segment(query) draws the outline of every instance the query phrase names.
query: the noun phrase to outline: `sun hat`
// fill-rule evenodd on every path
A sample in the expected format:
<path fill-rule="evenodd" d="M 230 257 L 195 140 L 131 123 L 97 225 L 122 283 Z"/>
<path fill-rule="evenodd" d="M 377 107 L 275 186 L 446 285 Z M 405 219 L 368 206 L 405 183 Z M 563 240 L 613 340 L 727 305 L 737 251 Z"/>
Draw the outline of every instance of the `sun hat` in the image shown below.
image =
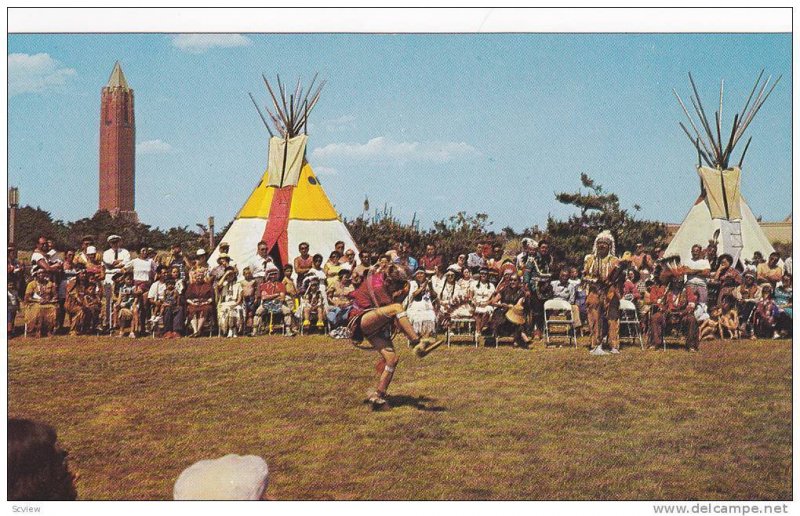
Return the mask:
<path fill-rule="evenodd" d="M 97 253 L 96 247 L 94 246 L 88 246 L 86 250 L 86 254 L 88 255 L 92 255 Z"/>
<path fill-rule="evenodd" d="M 206 251 L 202 248 L 201 248 L 196 251 L 196 256 L 202 256 L 206 255 Z"/>
<path fill-rule="evenodd" d="M 234 454 L 230 454 L 214 460 L 202 460 L 185 469 L 176 480 L 173 493 L 175 500 L 257 500 L 261 499 L 268 486 L 268 467 L 263 458 L 253 455 L 242 456 Z"/>
<path fill-rule="evenodd" d="M 226 253 L 220 253 L 218 256 L 217 262 L 224 259 L 230 260 L 230 256 Z"/>
<path fill-rule="evenodd" d="M 517 325 L 521 325 L 525 323 L 524 309 L 520 302 L 508 309 L 505 315 L 508 320 L 513 323 Z"/>

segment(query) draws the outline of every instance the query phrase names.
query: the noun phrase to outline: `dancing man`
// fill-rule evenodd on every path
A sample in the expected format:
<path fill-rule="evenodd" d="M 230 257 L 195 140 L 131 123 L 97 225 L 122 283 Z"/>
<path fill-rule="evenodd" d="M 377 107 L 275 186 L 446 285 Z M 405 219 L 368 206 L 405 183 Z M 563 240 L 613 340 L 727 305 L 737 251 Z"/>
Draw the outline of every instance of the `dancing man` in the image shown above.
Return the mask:
<path fill-rule="evenodd" d="M 365 339 L 380 355 L 376 368 L 380 374 L 376 390 L 371 393 L 368 400 L 374 411 L 386 405 L 386 393 L 398 363 L 399 359 L 392 342 L 392 329 L 399 329 L 407 338 L 419 356 L 423 356 L 419 351 L 420 338 L 414 330 L 401 303 L 408 294 L 408 283 L 406 274 L 403 268 L 395 265 L 390 265 L 385 269 L 370 268 L 366 273 L 360 286 L 350 294 L 353 300 L 353 305 L 348 318 L 348 327 L 351 332 L 353 344 L 357 346 Z"/>

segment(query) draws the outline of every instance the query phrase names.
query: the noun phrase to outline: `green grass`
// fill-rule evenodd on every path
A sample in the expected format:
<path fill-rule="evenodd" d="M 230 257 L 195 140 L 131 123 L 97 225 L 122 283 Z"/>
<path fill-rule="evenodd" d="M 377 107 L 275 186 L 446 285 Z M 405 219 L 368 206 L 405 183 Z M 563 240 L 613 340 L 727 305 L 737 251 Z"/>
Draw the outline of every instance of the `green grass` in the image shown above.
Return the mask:
<path fill-rule="evenodd" d="M 261 455 L 270 463 L 270 495 L 278 499 L 792 499 L 791 341 L 704 342 L 698 355 L 674 348 L 665 353 L 626 347 L 620 356 L 593 357 L 585 350 L 535 348 L 529 351 L 461 346 L 440 349 L 421 361 L 400 345 L 401 360 L 390 392 L 393 409 L 372 414 L 362 402 L 375 380 L 376 353 L 355 350 L 347 341 L 333 341 L 322 337 L 165 340 L 65 337 L 50 339 L 16 339 L 9 343 L 9 415 L 32 418 L 54 424 L 77 472 L 80 499 L 170 499 L 177 474 L 196 461 L 232 453 Z"/>

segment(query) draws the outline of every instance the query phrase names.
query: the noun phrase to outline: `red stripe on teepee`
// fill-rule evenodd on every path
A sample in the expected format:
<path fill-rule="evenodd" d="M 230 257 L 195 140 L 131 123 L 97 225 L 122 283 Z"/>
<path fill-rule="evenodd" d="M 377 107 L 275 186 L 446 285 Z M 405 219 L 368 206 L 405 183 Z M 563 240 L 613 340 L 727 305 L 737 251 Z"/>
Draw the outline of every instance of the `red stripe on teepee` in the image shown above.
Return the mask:
<path fill-rule="evenodd" d="M 277 245 L 283 265 L 288 262 L 288 222 L 294 186 L 284 186 L 286 187 L 276 189 L 271 204 L 268 221 L 263 234 L 262 238 L 267 244 L 270 253 L 276 244 Z"/>

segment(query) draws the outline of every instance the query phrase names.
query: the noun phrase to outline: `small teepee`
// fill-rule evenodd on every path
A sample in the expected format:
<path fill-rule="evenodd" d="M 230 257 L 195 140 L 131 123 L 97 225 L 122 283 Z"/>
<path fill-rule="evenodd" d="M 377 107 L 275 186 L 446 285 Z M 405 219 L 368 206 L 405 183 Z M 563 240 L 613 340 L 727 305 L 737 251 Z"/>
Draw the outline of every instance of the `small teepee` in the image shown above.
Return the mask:
<path fill-rule="evenodd" d="M 301 242 L 308 242 L 311 254 L 321 253 L 326 259 L 337 241 L 343 241 L 346 248 L 357 249 L 349 232 L 334 208 L 306 158 L 307 135 L 306 130 L 308 116 L 319 99 L 324 81 L 313 91 L 316 75 L 306 91 L 302 88 L 299 80 L 293 93 L 288 94 L 278 76 L 277 83 L 277 96 L 267 78 L 263 78 L 272 101 L 272 107 L 266 110 L 277 132 L 276 136 L 251 93 L 251 98 L 270 135 L 267 169 L 220 242 L 227 242 L 230 246 L 230 256 L 238 264 L 240 270 L 256 256 L 257 246 L 261 240 L 266 242 L 273 261 L 279 266 L 290 262 L 299 254 L 298 247 Z M 215 263 L 219 252 L 218 247 L 211 256 L 211 263 Z"/>
<path fill-rule="evenodd" d="M 689 77 L 693 92 L 690 98 L 698 123 L 690 113 L 680 96 L 673 90 L 692 128 L 691 133 L 683 123 L 678 123 L 694 146 L 698 154 L 697 172 L 700 179 L 700 195 L 665 251 L 665 256 L 679 255 L 684 262 L 691 258 L 691 247 L 695 244 L 705 245 L 711 240 L 717 241 L 718 254 L 730 254 L 736 263 L 741 259 L 749 258 L 758 250 L 766 257 L 774 250 L 740 191 L 743 160 L 752 139 L 748 139 L 737 165 L 731 167 L 729 163 L 733 151 L 755 115 L 780 81 L 780 76 L 768 91 L 771 75 L 762 84 L 763 69 L 741 111 L 734 116 L 732 128 L 726 142 L 722 138 L 722 121 L 724 81 L 720 85 L 719 110 L 714 112 L 714 120 L 710 123 L 702 104 L 691 73 Z M 752 101 L 757 89 L 759 94 Z"/>

